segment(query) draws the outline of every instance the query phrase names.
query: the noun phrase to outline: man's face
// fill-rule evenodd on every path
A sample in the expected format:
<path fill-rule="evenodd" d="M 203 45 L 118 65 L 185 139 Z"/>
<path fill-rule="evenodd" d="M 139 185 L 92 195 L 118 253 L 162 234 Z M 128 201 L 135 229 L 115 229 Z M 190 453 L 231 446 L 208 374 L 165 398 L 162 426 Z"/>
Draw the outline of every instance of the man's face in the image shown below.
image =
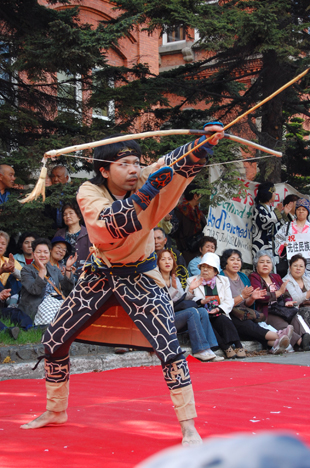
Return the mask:
<path fill-rule="evenodd" d="M 63 167 L 57 167 L 52 170 L 51 179 L 52 185 L 61 184 L 66 184 L 68 181 L 68 175 L 66 175 L 66 169 Z"/>
<path fill-rule="evenodd" d="M 154 231 L 155 250 L 157 252 L 158 252 L 163 249 L 164 249 L 167 241 L 167 239 L 159 229 L 155 230 Z"/>
<path fill-rule="evenodd" d="M 135 191 L 140 174 L 141 170 L 140 165 L 139 158 L 135 156 L 127 156 L 123 158 L 114 163 L 111 163 L 109 169 L 101 168 L 100 170 L 103 177 L 107 179 L 107 185 L 111 193 L 116 196 L 123 196 L 129 191 Z"/>
<path fill-rule="evenodd" d="M 8 166 L 4 165 L 2 168 L 2 174 L 0 174 L 0 180 L 5 188 L 12 188 L 14 184 L 15 178 L 15 173 L 14 169 L 10 166 Z"/>

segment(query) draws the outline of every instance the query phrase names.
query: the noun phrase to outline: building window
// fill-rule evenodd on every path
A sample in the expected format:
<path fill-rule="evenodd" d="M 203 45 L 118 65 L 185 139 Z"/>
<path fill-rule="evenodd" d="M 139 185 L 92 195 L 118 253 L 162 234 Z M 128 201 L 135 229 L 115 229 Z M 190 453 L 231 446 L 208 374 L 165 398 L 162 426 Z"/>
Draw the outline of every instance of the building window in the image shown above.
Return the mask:
<path fill-rule="evenodd" d="M 81 112 L 82 100 L 82 89 L 81 84 L 79 81 L 80 76 L 77 75 L 75 76 L 62 71 L 57 73 L 57 83 L 58 81 L 57 94 L 59 100 L 58 111 L 65 111 L 70 112 L 74 111 L 77 112 Z"/>
<path fill-rule="evenodd" d="M 168 30 L 167 35 L 167 41 L 168 43 L 173 42 L 181 41 L 185 40 L 185 31 L 183 26 L 179 26 L 181 27 L 178 27 Z"/>
<path fill-rule="evenodd" d="M 115 105 L 113 100 L 110 100 L 103 106 L 99 108 L 93 108 L 92 113 L 92 117 L 95 118 L 105 120 L 110 120 L 114 117 L 115 109 Z M 96 79 L 96 71 L 98 70 L 93 70 L 93 86 L 96 87 L 100 88 L 98 81 Z M 114 88 L 114 79 L 110 78 L 108 81 L 108 87 L 113 88 Z"/>
<path fill-rule="evenodd" d="M 185 29 L 183 26 L 179 26 L 181 27 L 172 28 L 163 34 L 162 39 L 162 45 L 165 45 L 178 42 L 185 42 L 186 39 L 185 34 Z"/>

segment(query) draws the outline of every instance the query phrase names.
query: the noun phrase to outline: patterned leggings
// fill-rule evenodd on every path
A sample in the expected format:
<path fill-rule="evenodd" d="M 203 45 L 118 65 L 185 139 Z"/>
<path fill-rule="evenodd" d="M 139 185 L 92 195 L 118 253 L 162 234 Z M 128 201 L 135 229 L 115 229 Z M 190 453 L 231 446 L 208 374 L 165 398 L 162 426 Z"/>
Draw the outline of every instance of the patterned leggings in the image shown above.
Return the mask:
<path fill-rule="evenodd" d="M 167 289 L 158 286 L 155 281 L 144 274 L 135 274 L 124 277 L 113 275 L 108 276 L 100 270 L 94 273 L 88 271 L 84 278 L 80 279 L 75 288 L 67 298 L 43 337 L 46 355 L 46 380 L 55 383 L 63 382 L 69 379 L 69 349 L 71 344 L 81 331 L 86 328 L 105 312 L 104 304 L 113 293 L 120 304 L 149 342 L 161 361 L 165 380 L 170 390 L 185 387 L 191 384 L 188 367 L 179 344 L 174 323 L 174 316 Z"/>

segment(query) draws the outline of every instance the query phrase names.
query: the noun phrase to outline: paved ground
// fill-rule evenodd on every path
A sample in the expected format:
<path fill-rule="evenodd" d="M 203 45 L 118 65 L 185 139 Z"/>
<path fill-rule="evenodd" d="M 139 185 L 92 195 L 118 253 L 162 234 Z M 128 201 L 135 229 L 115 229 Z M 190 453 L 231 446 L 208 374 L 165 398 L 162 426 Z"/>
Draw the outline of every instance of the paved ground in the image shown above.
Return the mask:
<path fill-rule="evenodd" d="M 161 364 L 155 354 L 144 351 L 137 351 L 129 352 L 123 355 L 115 354 L 113 348 L 74 343 L 71 347 L 71 373 L 75 374 L 80 373 L 97 372 L 124 367 L 134 367 L 158 365 Z M 38 367 L 34 372 L 32 369 L 36 364 L 38 356 L 43 354 L 43 349 L 42 345 L 30 345 L 26 346 L 22 346 L 0 347 L 0 381 L 10 379 L 33 378 L 43 378 L 44 374 L 44 369 L 43 360 Z M 277 364 L 286 364 L 302 366 L 310 366 L 310 352 L 295 352 L 277 356 L 265 354 L 252 357 L 248 357 L 240 362 L 265 362 Z M 255 342 L 243 342 L 244 347 L 251 352 L 257 352 L 261 350 L 261 345 Z M 188 355 L 192 351 L 188 345 L 181 344 Z M 220 350 L 215 353 L 222 355 Z"/>
<path fill-rule="evenodd" d="M 246 362 L 266 362 L 276 364 L 285 364 L 303 366 L 310 366 L 310 351 L 306 352 L 300 352 L 288 353 L 281 355 L 275 356 L 271 355 L 251 357 L 245 359 Z"/>

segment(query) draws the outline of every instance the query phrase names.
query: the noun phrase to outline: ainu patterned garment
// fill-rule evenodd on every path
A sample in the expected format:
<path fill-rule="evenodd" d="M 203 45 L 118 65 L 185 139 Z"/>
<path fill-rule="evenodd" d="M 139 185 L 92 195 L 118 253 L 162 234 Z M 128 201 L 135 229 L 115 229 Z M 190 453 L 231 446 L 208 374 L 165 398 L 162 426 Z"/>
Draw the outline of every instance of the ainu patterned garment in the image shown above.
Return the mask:
<path fill-rule="evenodd" d="M 263 249 L 269 251 L 272 255 L 276 254 L 274 250 L 274 238 L 276 234 L 280 228 L 285 222 L 279 210 L 274 209 L 263 204 L 258 204 L 254 209 L 253 213 L 252 226 L 252 252 L 253 258 L 257 252 Z"/>
<path fill-rule="evenodd" d="M 82 185 L 77 198 L 91 239 L 97 249 L 97 255 L 103 254 L 104 261 L 98 259 L 86 268 L 84 277 L 80 278 L 74 290 L 67 298 L 53 322 L 45 333 L 43 341 L 45 346 L 47 369 L 54 370 L 59 358 L 66 360 L 70 343 L 82 328 L 91 324 L 100 313 L 104 313 L 104 304 L 113 293 L 118 301 L 153 347 L 162 364 L 165 379 L 170 390 L 190 385 L 191 381 L 186 361 L 178 342 L 173 316 L 173 311 L 167 288 L 163 284 L 158 284 L 153 264 L 149 271 L 145 271 L 145 264 L 150 264 L 154 249 L 154 239 L 152 228 L 172 209 L 192 178 L 202 169 L 203 164 L 193 164 L 188 156 L 174 165 L 175 173 L 171 184 L 159 193 L 142 214 L 140 223 L 133 205 L 132 197 L 122 200 L 112 201 L 104 187 L 93 186 L 88 182 Z M 167 166 L 188 150 L 190 143 L 173 151 L 164 157 Z M 150 167 L 143 171 L 139 180 L 140 188 L 152 169 Z M 167 196 L 167 191 L 172 184 L 171 196 Z M 57 371 L 53 376 L 53 382 L 57 381 Z M 63 378 L 64 372 L 59 372 L 59 378 Z"/>

